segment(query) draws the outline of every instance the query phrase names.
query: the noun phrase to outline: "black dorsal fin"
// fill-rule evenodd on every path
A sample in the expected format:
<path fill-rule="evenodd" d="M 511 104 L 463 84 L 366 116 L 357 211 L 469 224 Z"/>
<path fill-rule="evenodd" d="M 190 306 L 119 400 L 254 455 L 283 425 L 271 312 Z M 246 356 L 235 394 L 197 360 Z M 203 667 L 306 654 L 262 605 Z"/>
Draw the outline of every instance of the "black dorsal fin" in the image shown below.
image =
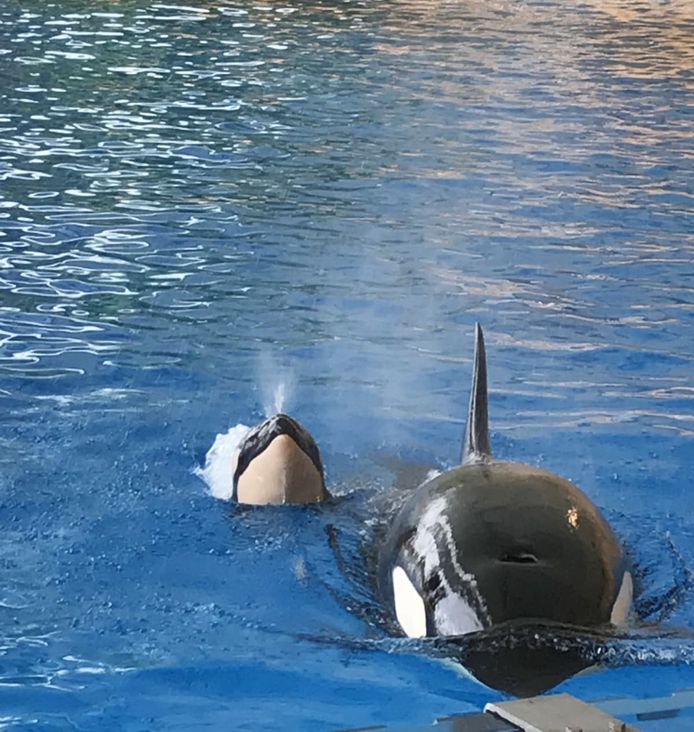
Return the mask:
<path fill-rule="evenodd" d="M 475 327 L 475 347 L 473 373 L 467 425 L 461 459 L 462 464 L 487 461 L 492 456 L 489 439 L 488 424 L 488 403 L 486 358 L 483 331 L 478 322 Z"/>

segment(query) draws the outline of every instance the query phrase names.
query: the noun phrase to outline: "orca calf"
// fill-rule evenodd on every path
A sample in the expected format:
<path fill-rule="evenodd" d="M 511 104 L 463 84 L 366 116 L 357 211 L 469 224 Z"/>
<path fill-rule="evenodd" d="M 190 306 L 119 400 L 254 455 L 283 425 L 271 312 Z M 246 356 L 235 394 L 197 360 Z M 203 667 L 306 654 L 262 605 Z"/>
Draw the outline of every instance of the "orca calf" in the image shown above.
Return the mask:
<path fill-rule="evenodd" d="M 549 624 L 593 629 L 624 625 L 629 615 L 632 601 L 632 581 L 622 547 L 601 512 L 577 486 L 552 472 L 525 464 L 495 460 L 491 453 L 488 430 L 487 370 L 483 333 L 479 323 L 476 327 L 474 367 L 468 419 L 460 465 L 422 484 L 402 506 L 389 528 L 378 557 L 377 584 L 381 599 L 391 610 L 404 634 L 410 637 L 461 637 L 477 645 L 472 634 L 488 635 L 490 631 Z M 560 657 L 556 674 L 547 667 L 544 681 L 525 684 L 520 680 L 527 657 L 515 653 L 510 676 L 499 669 L 502 658 L 494 659 L 484 652 L 476 655 L 479 672 L 471 669 L 484 683 L 515 692 L 527 690 L 536 693 L 591 663 L 576 657 L 565 670 Z M 541 663 L 552 665 L 545 647 Z"/>
<path fill-rule="evenodd" d="M 318 447 L 312 435 L 296 420 L 285 414 L 277 414 L 270 417 L 249 431 L 239 446 L 233 478 L 233 491 L 232 498 L 240 503 L 257 505 L 270 504 L 296 504 L 321 502 L 330 497 L 325 485 L 323 467 Z"/>

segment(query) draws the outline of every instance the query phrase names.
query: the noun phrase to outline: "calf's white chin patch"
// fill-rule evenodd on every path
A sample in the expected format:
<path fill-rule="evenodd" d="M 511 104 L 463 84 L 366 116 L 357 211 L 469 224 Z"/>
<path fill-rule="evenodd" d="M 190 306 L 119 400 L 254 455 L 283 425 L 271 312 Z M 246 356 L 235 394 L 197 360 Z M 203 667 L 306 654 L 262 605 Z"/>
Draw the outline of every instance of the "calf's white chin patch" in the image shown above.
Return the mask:
<path fill-rule="evenodd" d="M 417 638 L 426 636 L 426 611 L 424 602 L 403 568 L 396 566 L 392 573 L 392 579 L 395 611 L 398 622 L 405 633 L 408 637 Z"/>

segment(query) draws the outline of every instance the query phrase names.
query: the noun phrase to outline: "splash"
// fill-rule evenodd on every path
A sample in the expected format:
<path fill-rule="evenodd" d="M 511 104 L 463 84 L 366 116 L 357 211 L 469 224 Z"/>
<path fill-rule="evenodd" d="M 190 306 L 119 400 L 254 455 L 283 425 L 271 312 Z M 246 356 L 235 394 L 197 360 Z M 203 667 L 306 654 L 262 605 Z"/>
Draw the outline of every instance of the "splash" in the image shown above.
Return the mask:
<path fill-rule="evenodd" d="M 250 430 L 248 426 L 241 424 L 237 424 L 225 433 L 217 434 L 213 444 L 206 454 L 204 467 L 196 467 L 193 472 L 202 479 L 208 487 L 210 493 L 213 497 L 223 500 L 230 500 L 233 493 L 233 477 L 237 462 L 239 445 Z"/>

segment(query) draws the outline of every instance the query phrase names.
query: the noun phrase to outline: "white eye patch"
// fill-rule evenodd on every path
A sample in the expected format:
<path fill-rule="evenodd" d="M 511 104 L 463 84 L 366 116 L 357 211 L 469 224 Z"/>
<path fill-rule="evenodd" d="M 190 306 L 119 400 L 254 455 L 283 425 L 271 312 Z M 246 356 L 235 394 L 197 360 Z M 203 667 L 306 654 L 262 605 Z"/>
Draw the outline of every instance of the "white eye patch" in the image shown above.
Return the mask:
<path fill-rule="evenodd" d="M 613 625 L 618 626 L 625 624 L 629 615 L 631 609 L 633 596 L 633 582 L 630 572 L 625 572 L 623 578 L 622 583 L 611 613 L 610 621 Z"/>
<path fill-rule="evenodd" d="M 426 636 L 426 611 L 424 602 L 403 568 L 396 566 L 392 573 L 392 579 L 395 611 L 398 622 L 405 633 L 408 637 L 417 638 Z"/>

